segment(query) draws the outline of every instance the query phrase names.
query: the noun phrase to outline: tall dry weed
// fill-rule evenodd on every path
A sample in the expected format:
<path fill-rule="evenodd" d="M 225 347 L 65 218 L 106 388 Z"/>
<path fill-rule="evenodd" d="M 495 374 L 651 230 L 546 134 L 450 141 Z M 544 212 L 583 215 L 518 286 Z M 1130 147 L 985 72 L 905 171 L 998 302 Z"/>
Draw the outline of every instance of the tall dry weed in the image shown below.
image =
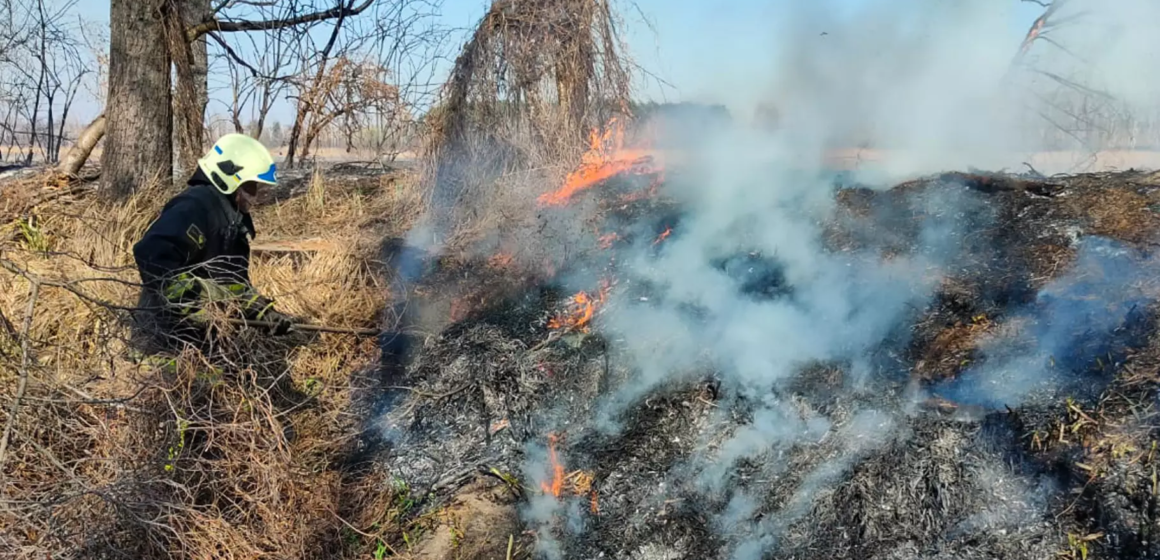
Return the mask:
<path fill-rule="evenodd" d="M 0 480 L 0 556 L 17 558 L 130 556 L 135 558 L 336 557 L 364 555 L 361 535 L 354 539 L 338 512 L 346 512 L 341 464 L 359 421 L 350 411 L 351 373 L 376 367 L 377 341 L 330 334 L 272 339 L 262 332 L 222 323 L 216 344 L 174 356 L 138 357 L 128 347 L 127 311 L 136 303 L 139 284 L 130 249 L 174 191 L 147 186 L 127 200 L 112 204 L 93 197 L 56 200 L 27 210 L 0 229 L 0 413 L 0 426 L 13 426 Z M 408 178 L 360 184 L 318 176 L 307 195 L 255 210 L 259 238 L 319 238 L 323 249 L 254 255 L 252 270 L 254 285 L 277 300 L 279 308 L 317 323 L 370 327 L 387 303 L 384 281 L 374 270 L 379 240 L 406 230 L 421 198 Z M 26 390 L 15 407 L 19 378 L 26 377 Z M 30 308 L 29 329 L 22 328 Z"/>

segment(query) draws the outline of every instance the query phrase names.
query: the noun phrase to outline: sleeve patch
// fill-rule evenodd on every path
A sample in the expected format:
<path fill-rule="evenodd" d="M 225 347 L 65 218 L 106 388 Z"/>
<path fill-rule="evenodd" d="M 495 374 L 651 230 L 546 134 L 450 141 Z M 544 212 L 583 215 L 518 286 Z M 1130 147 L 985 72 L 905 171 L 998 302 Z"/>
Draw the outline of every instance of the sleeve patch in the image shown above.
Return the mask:
<path fill-rule="evenodd" d="M 187 237 L 195 244 L 198 249 L 203 249 L 206 240 L 203 232 L 198 228 L 196 224 L 190 224 L 186 231 Z"/>

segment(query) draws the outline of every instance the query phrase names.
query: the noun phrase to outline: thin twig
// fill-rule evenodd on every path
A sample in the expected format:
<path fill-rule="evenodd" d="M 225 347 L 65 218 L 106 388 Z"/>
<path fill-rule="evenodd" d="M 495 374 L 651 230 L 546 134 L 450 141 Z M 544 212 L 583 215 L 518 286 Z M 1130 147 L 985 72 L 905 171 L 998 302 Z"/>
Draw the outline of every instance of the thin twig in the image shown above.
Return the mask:
<path fill-rule="evenodd" d="M 528 351 L 529 353 L 533 353 L 544 348 L 562 337 L 559 333 L 561 331 L 554 331 L 542 342 L 532 347 Z"/>
<path fill-rule="evenodd" d="M 18 436 L 22 438 L 36 450 L 42 454 L 51 463 L 61 470 L 65 474 L 69 476 L 73 481 L 77 481 L 76 473 L 62 462 L 48 449 L 41 445 L 31 437 L 22 433 L 16 429 L 12 431 Z"/>
<path fill-rule="evenodd" d="M 381 335 L 381 331 L 370 329 L 352 328 L 334 327 L 302 323 L 291 323 L 291 329 L 296 331 L 319 332 L 338 334 L 346 334 L 371 337 Z M 272 328 L 278 325 L 277 323 L 266 321 L 253 321 L 242 319 L 229 319 L 228 323 L 238 326 L 245 326 L 257 328 Z"/>
<path fill-rule="evenodd" d="M 14 342 L 18 340 L 19 336 L 15 328 L 10 321 L 6 318 L 0 309 L 0 324 L 4 329 L 6 333 Z"/>
<path fill-rule="evenodd" d="M 85 301 L 104 308 L 125 311 L 134 311 L 138 308 L 121 306 L 88 295 L 75 288 L 74 284 L 91 281 L 104 281 L 122 283 L 125 282 L 114 278 L 102 279 L 91 278 L 68 282 L 64 282 L 49 280 L 27 270 L 22 269 L 14 263 L 5 259 L 0 259 L 0 267 L 5 269 L 12 273 L 23 277 L 34 284 L 65 289 Z"/>
<path fill-rule="evenodd" d="M 9 411 L 9 417 L 0 441 L 0 467 L 2 467 L 6 458 L 6 454 L 9 443 L 21 402 L 27 389 L 29 366 L 31 360 L 30 333 L 34 309 L 39 295 L 40 283 L 35 281 L 31 284 L 29 301 L 25 313 L 21 336 L 21 349 L 22 357 L 17 391 Z"/>
<path fill-rule="evenodd" d="M 332 510 L 328 510 L 332 515 L 352 531 L 367 538 L 373 539 L 383 544 L 384 547 L 390 552 L 392 556 L 399 556 L 397 551 L 392 547 L 380 536 L 370 534 L 360 530 L 347 521 Z"/>
<path fill-rule="evenodd" d="M 407 390 L 417 395 L 437 400 L 453 396 L 471 387 L 472 383 L 468 383 L 456 389 L 440 394 L 427 393 L 411 387 L 403 386 L 388 386 L 387 389 L 403 390 Z"/>

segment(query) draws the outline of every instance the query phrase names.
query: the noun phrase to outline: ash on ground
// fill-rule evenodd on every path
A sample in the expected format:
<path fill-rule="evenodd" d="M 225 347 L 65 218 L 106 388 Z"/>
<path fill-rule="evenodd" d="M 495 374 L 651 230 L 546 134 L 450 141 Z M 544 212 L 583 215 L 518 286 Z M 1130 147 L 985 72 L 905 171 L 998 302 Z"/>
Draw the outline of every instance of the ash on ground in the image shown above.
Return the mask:
<path fill-rule="evenodd" d="M 1150 174 L 1129 173 L 1052 179 L 950 173 L 883 191 L 854 188 L 837 190 L 838 211 L 825 228 L 828 252 L 872 250 L 887 259 L 914 252 L 925 220 L 933 219 L 920 200 L 929 193 L 957 192 L 975 200 L 962 249 L 926 306 L 913 309 L 903 326 L 873 349 L 867 361 L 814 361 L 764 395 L 737 390 L 704 364 L 689 363 L 689 372 L 624 403 L 607 419 L 609 399 L 637 373 L 617 338 L 549 328 L 570 294 L 559 284 L 543 283 L 485 303 L 416 347 L 412 362 L 392 378 L 376 428 L 389 445 L 378 454 L 394 475 L 427 498 L 422 511 L 433 511 L 471 481 L 489 479 L 518 496 L 524 525 L 515 556 L 669 560 L 692 558 L 897 559 L 942 558 L 1160 557 L 1156 495 L 1155 389 L 1160 361 L 1152 241 L 1160 226 L 1160 186 Z M 772 255 L 722 254 L 715 260 L 745 295 L 761 300 L 795 297 Z M 964 380 L 1017 378 L 1030 367 L 1044 379 L 1062 381 L 986 396 L 954 388 Z M 1000 349 L 1011 351 L 1028 331 L 1077 351 L 1008 365 Z M 635 283 L 612 250 L 577 266 L 593 278 L 616 269 L 619 286 L 643 300 L 652 297 L 646 282 Z M 635 213 L 647 237 L 661 223 L 680 222 L 671 205 L 648 199 L 608 219 L 622 221 Z M 1103 304 L 1072 317 L 1044 297 L 1045 292 Z M 1111 265 L 1122 261 L 1134 268 L 1130 281 L 1101 284 Z M 1118 255 L 1090 265 L 1086 246 Z M 876 228 L 875 221 L 888 221 L 896 227 Z"/>

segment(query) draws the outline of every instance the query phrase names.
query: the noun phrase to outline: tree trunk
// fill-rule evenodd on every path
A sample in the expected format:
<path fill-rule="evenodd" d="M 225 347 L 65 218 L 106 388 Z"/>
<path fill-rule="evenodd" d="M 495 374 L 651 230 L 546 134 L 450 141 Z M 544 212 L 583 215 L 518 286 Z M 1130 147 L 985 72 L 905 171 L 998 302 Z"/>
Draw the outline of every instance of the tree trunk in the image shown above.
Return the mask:
<path fill-rule="evenodd" d="M 298 101 L 297 113 L 287 152 L 286 163 L 287 168 L 293 167 L 295 163 L 295 153 L 300 135 L 305 124 L 305 120 L 310 112 L 316 112 L 318 108 L 315 103 L 319 98 L 320 86 L 328 66 L 330 56 L 345 20 L 345 12 L 341 12 L 338 17 L 327 43 L 320 53 L 317 71 L 313 81 L 301 95 L 309 97 L 309 101 L 301 97 Z M 307 144 L 304 149 L 303 160 L 308 152 L 310 139 L 308 132 Z"/>
<path fill-rule="evenodd" d="M 76 142 L 70 149 L 57 169 L 58 173 L 75 176 L 84 165 L 106 131 L 106 119 L 102 113 L 79 134 Z"/>
<path fill-rule="evenodd" d="M 296 151 L 301 133 L 302 135 L 303 123 L 307 113 L 305 104 L 301 101 L 299 101 L 298 109 L 293 127 L 291 133 L 287 150 L 287 155 L 285 159 L 285 166 L 292 169 L 295 165 Z"/>
<path fill-rule="evenodd" d="M 170 79 L 170 58 L 166 43 L 167 0 L 110 0 L 110 15 L 109 93 L 107 100 L 107 133 L 102 165 L 103 184 L 112 195 L 121 196 L 132 193 L 146 181 L 155 178 L 167 182 L 172 180 L 172 125 Z"/>
<path fill-rule="evenodd" d="M 187 40 L 185 30 L 206 20 L 211 14 L 210 0 L 180 0 L 180 18 L 171 18 L 169 47 L 174 64 L 176 79 L 174 95 L 174 127 L 176 154 L 175 162 L 177 174 L 182 177 L 191 174 L 196 166 L 197 159 L 201 157 L 205 143 L 204 120 L 208 99 L 208 55 L 207 38 L 203 35 L 190 44 Z"/>

